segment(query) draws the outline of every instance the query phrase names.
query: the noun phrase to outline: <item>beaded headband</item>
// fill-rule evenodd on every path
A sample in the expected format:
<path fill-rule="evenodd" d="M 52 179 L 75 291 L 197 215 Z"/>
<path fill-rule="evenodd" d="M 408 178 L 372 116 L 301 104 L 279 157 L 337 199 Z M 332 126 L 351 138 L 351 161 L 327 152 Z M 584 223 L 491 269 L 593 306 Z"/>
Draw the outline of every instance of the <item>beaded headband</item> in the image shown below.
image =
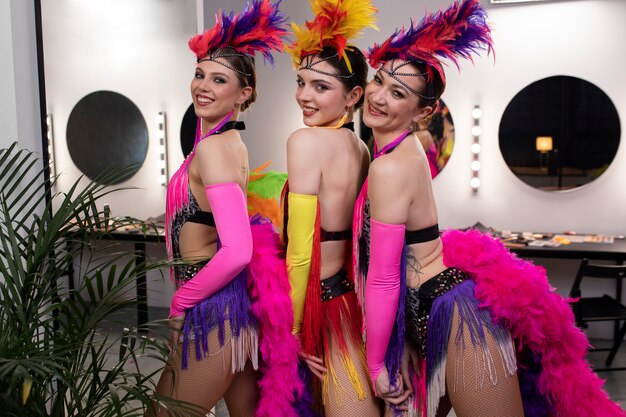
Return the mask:
<path fill-rule="evenodd" d="M 198 63 L 206 61 L 212 61 L 217 63 L 238 73 L 246 77 L 252 76 L 252 73 L 247 73 L 243 71 L 238 69 L 231 65 L 226 61 L 222 60 L 218 60 L 218 58 L 237 57 L 242 57 L 246 55 L 238 53 L 232 48 L 228 47 L 223 49 L 217 49 L 210 51 L 208 55 L 201 59 L 198 59 Z M 224 52 L 230 49 L 233 51 L 231 52 Z"/>

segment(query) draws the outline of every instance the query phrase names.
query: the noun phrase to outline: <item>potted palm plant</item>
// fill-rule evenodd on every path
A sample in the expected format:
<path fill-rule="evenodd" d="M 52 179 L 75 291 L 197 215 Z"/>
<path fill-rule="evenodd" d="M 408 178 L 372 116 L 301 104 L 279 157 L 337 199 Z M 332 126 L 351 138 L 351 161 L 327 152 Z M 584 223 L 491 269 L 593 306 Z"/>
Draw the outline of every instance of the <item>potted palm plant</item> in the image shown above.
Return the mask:
<path fill-rule="evenodd" d="M 95 181 L 81 188 L 80 179 L 66 192 L 45 196 L 56 180 L 46 181 L 40 160 L 29 151 L 20 150 L 14 145 L 0 152 L 0 415 L 5 416 L 127 416 L 141 415 L 156 401 L 161 402 L 174 415 L 197 415 L 192 406 L 154 395 L 154 377 L 159 371 L 143 372 L 139 365 L 145 357 L 164 362 L 168 353 L 166 344 L 158 338 L 150 338 L 136 328 L 126 329 L 118 335 L 103 332 L 100 326 L 103 320 L 137 301 L 127 293 L 134 294 L 136 274 L 163 267 L 164 263 L 137 263 L 134 254 L 97 251 L 95 243 L 102 233 L 108 233 L 96 203 L 104 196 L 114 191 Z M 64 284 L 69 265 L 81 257 L 76 290 L 71 290 Z M 116 224 L 137 223 L 135 219 L 123 219 Z M 112 176 L 124 173 L 107 173 Z"/>

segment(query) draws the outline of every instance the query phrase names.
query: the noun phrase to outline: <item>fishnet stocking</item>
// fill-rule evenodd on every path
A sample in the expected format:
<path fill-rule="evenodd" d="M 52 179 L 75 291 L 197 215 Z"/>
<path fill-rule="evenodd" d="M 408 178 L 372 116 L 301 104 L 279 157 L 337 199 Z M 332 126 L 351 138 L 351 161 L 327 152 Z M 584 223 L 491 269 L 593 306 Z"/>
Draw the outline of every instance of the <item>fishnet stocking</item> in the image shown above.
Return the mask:
<path fill-rule="evenodd" d="M 171 355 L 158 383 L 157 392 L 162 395 L 194 404 L 202 408 L 205 413 L 209 412 L 221 398 L 225 398 L 231 417 L 252 416 L 258 397 L 256 390 L 257 373 L 253 369 L 249 360 L 243 372 L 231 374 L 232 353 L 230 327 L 226 321 L 225 330 L 225 341 L 224 346 L 219 345 L 218 328 L 214 329 L 208 336 L 208 342 L 210 354 L 200 360 L 196 359 L 195 351 L 191 342 L 187 369 L 182 370 L 182 343 L 178 344 L 177 351 Z M 163 417 L 168 415 L 166 409 L 159 409 L 157 416 Z"/>
<path fill-rule="evenodd" d="M 257 384 L 259 377 L 259 373 L 253 369 L 252 364 L 249 360 L 243 371 L 237 374 L 224 395 L 224 399 L 228 409 L 230 417 L 246 417 L 253 416 L 259 399 L 259 394 Z"/>
<path fill-rule="evenodd" d="M 353 416 L 366 417 L 370 416 L 374 417 L 378 417 L 382 416 L 383 402 L 374 396 L 370 386 L 368 372 L 363 355 L 353 339 L 347 332 L 343 332 L 347 344 L 350 358 L 354 364 L 358 377 L 366 391 L 366 399 L 360 400 L 356 391 L 352 385 L 347 371 L 342 364 L 341 357 L 341 351 L 337 347 L 335 343 L 330 342 L 330 361 L 332 362 L 338 382 L 337 387 L 332 380 L 328 383 L 328 388 L 324 394 L 324 408 L 326 417 L 334 417 Z M 327 374 L 327 379 L 332 377 Z"/>
<path fill-rule="evenodd" d="M 457 346 L 456 335 L 460 331 L 458 314 L 455 309 L 450 338 L 448 345 L 447 361 L 445 370 L 447 397 L 458 417 L 520 417 L 524 417 L 520 390 L 517 375 L 508 376 L 500 352 L 500 348 L 491 334 L 487 331 L 485 335 L 487 346 L 492 355 L 493 359 L 491 363 L 495 369 L 488 369 L 489 364 L 483 361 L 483 351 L 480 345 L 474 346 L 471 341 L 469 329 L 466 325 L 463 332 L 464 346 Z M 439 404 L 445 409 L 447 400 L 445 396 Z"/>

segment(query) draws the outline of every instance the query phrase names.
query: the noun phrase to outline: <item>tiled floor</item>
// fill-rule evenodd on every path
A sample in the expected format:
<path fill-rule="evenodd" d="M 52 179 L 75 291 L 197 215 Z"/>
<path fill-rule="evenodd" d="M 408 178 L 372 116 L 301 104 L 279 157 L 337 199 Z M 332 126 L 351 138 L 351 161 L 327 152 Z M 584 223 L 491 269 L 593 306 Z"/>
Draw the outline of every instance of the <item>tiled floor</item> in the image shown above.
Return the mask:
<path fill-rule="evenodd" d="M 616 401 L 621 403 L 622 407 L 626 407 L 626 371 L 613 371 L 611 372 L 601 372 L 600 377 L 606 380 L 605 388 L 611 397 Z M 598 367 L 604 366 L 604 361 L 608 352 L 591 352 L 589 358 L 590 362 Z M 613 366 L 618 367 L 626 367 L 626 342 L 618 353 Z M 150 308 L 150 320 L 156 320 L 167 316 L 167 309 Z M 229 414 L 222 400 L 217 406 L 214 415 L 217 417 L 228 417 Z M 147 360 L 139 365 L 144 366 L 147 372 L 156 369 L 162 364 L 154 360 Z M 117 322 L 115 323 L 107 323 L 106 327 L 106 331 L 114 333 L 120 332 L 124 326 L 122 323 Z M 591 341 L 597 343 L 597 347 L 606 347 L 609 341 Z M 456 417 L 455 413 L 451 412 L 448 417 Z M 134 318 L 132 313 L 125 316 Z"/>

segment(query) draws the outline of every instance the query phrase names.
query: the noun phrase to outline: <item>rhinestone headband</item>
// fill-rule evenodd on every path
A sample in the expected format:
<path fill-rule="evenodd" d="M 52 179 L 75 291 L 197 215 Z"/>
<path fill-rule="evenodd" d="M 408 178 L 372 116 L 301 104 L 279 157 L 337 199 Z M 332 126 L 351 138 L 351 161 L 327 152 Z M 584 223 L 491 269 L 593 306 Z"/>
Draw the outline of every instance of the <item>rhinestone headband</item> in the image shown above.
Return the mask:
<path fill-rule="evenodd" d="M 346 75 L 337 74 L 326 72 L 312 67 L 313 66 L 326 61 L 333 59 L 338 58 L 338 54 L 337 53 L 325 58 L 321 58 L 314 62 L 314 55 L 307 55 L 305 58 L 305 65 L 301 66 L 299 70 L 307 69 L 324 75 L 334 77 L 340 79 L 347 79 L 351 78 L 354 74 Z"/>
<path fill-rule="evenodd" d="M 234 67 L 227 62 L 222 61 L 217 58 L 238 57 L 242 57 L 245 55 L 235 51 L 231 46 L 226 48 L 218 49 L 209 52 L 209 54 L 204 58 L 198 60 L 198 63 L 205 61 L 210 61 L 215 62 L 240 74 L 246 77 L 252 76 L 252 73 L 247 73 Z"/>
<path fill-rule="evenodd" d="M 382 64 L 379 69 L 381 70 L 391 77 L 399 83 L 409 91 L 426 100 L 432 100 L 436 97 L 432 96 L 427 96 L 421 93 L 414 89 L 404 82 L 397 77 L 400 76 L 417 76 L 426 77 L 427 72 L 417 73 L 401 73 L 397 71 L 403 67 L 412 63 L 424 63 L 417 60 L 411 60 L 399 65 L 394 68 L 395 59 L 391 61 L 391 70 L 386 69 Z"/>

